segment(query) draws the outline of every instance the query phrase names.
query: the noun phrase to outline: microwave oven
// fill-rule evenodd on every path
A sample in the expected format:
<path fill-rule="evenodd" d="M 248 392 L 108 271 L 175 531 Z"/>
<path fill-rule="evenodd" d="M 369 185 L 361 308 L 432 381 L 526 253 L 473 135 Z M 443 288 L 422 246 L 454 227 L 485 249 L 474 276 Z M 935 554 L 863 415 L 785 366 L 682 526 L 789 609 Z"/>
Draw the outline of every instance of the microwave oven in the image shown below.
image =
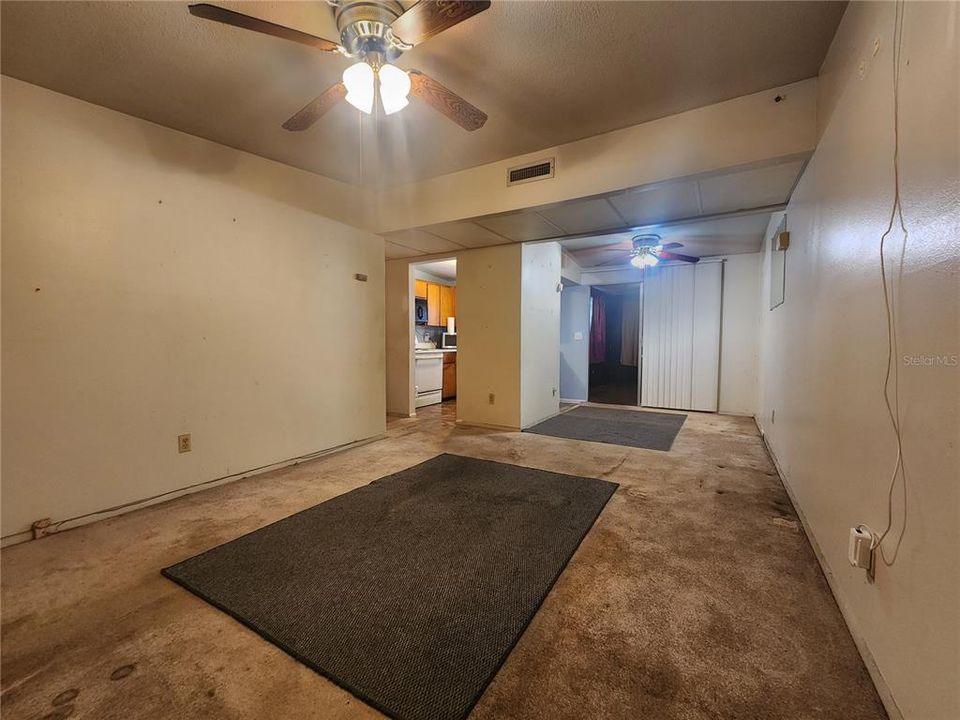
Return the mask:
<path fill-rule="evenodd" d="M 457 334 L 444 332 L 442 335 L 441 344 L 441 348 L 448 349 L 446 348 L 451 348 L 455 349 L 457 346 Z"/>

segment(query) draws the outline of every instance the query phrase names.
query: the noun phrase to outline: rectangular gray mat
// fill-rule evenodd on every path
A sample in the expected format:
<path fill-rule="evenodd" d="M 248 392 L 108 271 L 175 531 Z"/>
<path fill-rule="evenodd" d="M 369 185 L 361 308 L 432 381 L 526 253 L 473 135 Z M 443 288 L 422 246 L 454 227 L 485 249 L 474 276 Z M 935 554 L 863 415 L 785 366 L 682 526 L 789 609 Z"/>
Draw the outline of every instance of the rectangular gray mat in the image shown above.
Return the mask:
<path fill-rule="evenodd" d="M 446 454 L 378 480 L 162 570 L 163 574 L 227 613 L 307 665 L 382 712 L 400 720 L 456 720 L 466 717 L 498 670 L 616 488 L 615 483 Z"/>
<path fill-rule="evenodd" d="M 645 411 L 582 406 L 550 418 L 524 431 L 531 433 L 563 438 L 627 446 L 664 451 L 669 451 L 675 438 L 686 419 L 686 415 Z"/>

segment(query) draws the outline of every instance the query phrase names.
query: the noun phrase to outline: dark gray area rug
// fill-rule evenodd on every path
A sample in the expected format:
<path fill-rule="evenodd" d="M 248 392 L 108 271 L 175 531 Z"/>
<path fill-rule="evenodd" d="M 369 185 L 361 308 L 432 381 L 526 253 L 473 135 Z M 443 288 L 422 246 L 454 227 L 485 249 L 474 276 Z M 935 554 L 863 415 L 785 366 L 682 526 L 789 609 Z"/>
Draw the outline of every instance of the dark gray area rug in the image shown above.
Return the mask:
<path fill-rule="evenodd" d="M 400 720 L 456 720 L 467 716 L 535 614 L 572 555 L 617 487 L 614 483 L 459 456 L 444 454 L 298 513 L 163 570 L 163 574 L 229 614 L 310 667 L 383 712 Z"/>
<path fill-rule="evenodd" d="M 553 417 L 525 430 L 525 432 L 563 438 L 613 444 L 664 451 L 669 451 L 687 415 L 645 411 L 581 406 Z"/>

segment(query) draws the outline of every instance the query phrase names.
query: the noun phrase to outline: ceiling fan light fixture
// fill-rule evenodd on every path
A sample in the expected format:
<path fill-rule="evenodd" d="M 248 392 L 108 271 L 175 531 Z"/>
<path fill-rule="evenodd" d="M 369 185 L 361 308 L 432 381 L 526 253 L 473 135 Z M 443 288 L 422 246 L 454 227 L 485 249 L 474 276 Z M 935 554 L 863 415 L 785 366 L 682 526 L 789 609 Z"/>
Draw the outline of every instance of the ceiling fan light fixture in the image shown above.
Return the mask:
<path fill-rule="evenodd" d="M 380 93 L 381 100 L 385 114 L 390 115 L 406 107 L 409 103 L 408 98 L 411 88 L 411 81 L 407 72 L 391 64 L 385 64 L 379 69 Z"/>
<path fill-rule="evenodd" d="M 371 114 L 373 109 L 375 86 L 373 68 L 365 62 L 358 62 L 344 70 L 342 77 L 343 83 L 347 91 L 345 99 L 356 108 L 367 114 Z"/>
<path fill-rule="evenodd" d="M 649 252 L 639 253 L 632 256 L 630 260 L 630 264 L 638 268 L 654 267 L 659 262 L 658 258 L 653 254 Z"/>

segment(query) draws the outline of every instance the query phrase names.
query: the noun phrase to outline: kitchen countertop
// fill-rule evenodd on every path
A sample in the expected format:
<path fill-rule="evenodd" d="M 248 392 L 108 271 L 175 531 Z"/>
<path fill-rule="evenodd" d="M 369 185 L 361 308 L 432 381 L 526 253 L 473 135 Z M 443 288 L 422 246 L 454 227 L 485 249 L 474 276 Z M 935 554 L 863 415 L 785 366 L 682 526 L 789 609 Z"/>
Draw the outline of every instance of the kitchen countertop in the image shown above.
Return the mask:
<path fill-rule="evenodd" d="M 416 357 L 417 356 L 423 356 L 441 353 L 455 353 L 457 348 L 438 348 L 436 349 L 416 349 L 414 353 Z"/>

